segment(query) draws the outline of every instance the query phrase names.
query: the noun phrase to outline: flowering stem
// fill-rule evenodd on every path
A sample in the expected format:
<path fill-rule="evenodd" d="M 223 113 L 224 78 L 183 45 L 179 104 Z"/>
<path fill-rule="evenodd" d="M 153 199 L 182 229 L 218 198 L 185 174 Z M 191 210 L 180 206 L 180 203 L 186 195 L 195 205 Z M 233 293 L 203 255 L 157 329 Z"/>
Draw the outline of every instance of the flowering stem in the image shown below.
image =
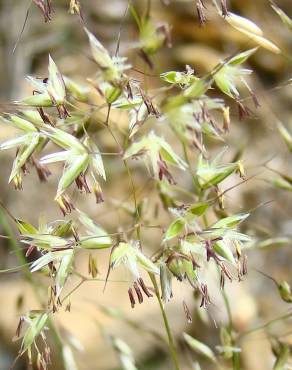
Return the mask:
<path fill-rule="evenodd" d="M 233 330 L 234 332 L 232 313 L 230 303 L 224 287 L 221 290 L 222 297 L 224 302 L 228 318 L 228 330 L 229 334 L 232 339 L 232 345 L 235 345 L 235 342 L 233 338 Z M 240 362 L 240 358 L 239 353 L 233 351 L 232 356 L 232 362 L 233 370 L 239 370 L 241 369 Z M 209 228 L 209 224 L 208 219 L 206 214 L 203 215 L 203 220 L 205 228 Z M 220 270 L 218 266 L 217 265 L 219 277 L 220 279 Z"/>
<path fill-rule="evenodd" d="M 155 276 L 151 273 L 149 273 L 150 278 L 152 282 L 159 305 L 163 319 L 166 332 L 167 333 L 169 350 L 173 361 L 174 366 L 176 370 L 180 370 L 180 367 L 178 361 L 177 354 L 174 342 L 173 335 L 172 335 L 167 316 L 163 306 L 162 300 L 161 299 L 159 290 Z"/>
<path fill-rule="evenodd" d="M 229 300 L 225 290 L 224 291 L 224 286 L 223 289 L 221 291 L 224 303 L 226 308 L 228 319 L 228 332 L 232 339 L 232 345 L 234 345 L 236 344 L 234 338 L 233 339 L 233 334 L 234 330 L 233 323 L 232 313 Z M 240 362 L 240 358 L 239 353 L 235 352 L 233 352 L 232 356 L 232 360 L 233 370 L 239 370 L 241 369 Z M 218 268 L 218 272 L 220 275 L 220 273 Z"/>

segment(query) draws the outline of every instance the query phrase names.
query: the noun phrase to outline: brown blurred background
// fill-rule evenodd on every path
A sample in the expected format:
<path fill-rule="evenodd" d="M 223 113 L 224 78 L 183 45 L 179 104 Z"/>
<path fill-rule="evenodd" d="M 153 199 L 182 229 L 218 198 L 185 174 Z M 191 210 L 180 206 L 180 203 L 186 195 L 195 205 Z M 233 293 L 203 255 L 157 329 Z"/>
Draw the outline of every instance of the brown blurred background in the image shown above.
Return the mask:
<path fill-rule="evenodd" d="M 261 49 L 250 60 L 250 67 L 255 71 L 249 81 L 261 104 L 252 117 L 239 122 L 236 107 L 232 107 L 232 126 L 226 143 L 231 147 L 231 156 L 243 149 L 243 160 L 248 176 L 257 175 L 252 180 L 228 193 L 225 207 L 235 212 L 251 209 L 268 201 L 272 202 L 257 209 L 245 225 L 245 232 L 252 233 L 255 241 L 278 237 L 292 238 L 292 201 L 291 192 L 275 188 L 271 182 L 277 175 L 262 166 L 268 161 L 268 166 L 291 176 L 291 157 L 275 126 L 279 120 L 292 129 L 292 87 L 283 85 L 291 76 L 291 64 L 284 58 Z M 127 285 L 110 283 L 103 294 L 103 283 L 88 282 L 73 296 L 71 313 L 61 310 L 56 316 L 62 334 L 78 342 L 76 357 L 80 370 L 107 370 L 120 369 L 119 362 L 107 338 L 102 335 L 100 326 L 105 327 L 108 333 L 124 339 L 133 350 L 139 369 L 171 369 L 167 352 L 162 343 L 149 332 L 153 329 L 164 335 L 162 323 L 157 304 L 154 299 L 132 310 L 128 302 Z M 25 81 L 26 74 L 46 77 L 48 54 L 52 55 L 63 74 L 81 81 L 94 73 L 95 67 L 90 58 L 88 43 L 79 18 L 68 14 L 68 1 L 53 1 L 54 8 L 53 21 L 45 24 L 38 8 L 30 6 L 25 28 L 14 54 L 13 49 L 23 26 L 30 1 L 18 0 L 0 0 L 0 95 L 2 110 L 11 109 L 7 103 L 21 97 L 31 89 Z M 154 0 L 151 13 L 157 21 L 167 21 L 171 26 L 173 48 L 160 50 L 154 58 L 155 67 L 147 81 L 149 88 L 161 86 L 158 75 L 167 70 L 183 70 L 187 63 L 199 74 L 207 72 L 225 57 L 239 50 L 246 50 L 254 45 L 224 22 L 215 12 L 210 1 L 205 1 L 208 21 L 205 27 L 199 27 L 194 1 L 170 1 L 168 7 Z M 248 252 L 249 273 L 244 282 L 228 284 L 228 288 L 235 327 L 242 332 L 283 314 L 290 308 L 289 304 L 282 302 L 273 282 L 256 271 L 261 270 L 279 280 L 284 279 L 292 283 L 291 272 L 291 243 L 281 247 L 253 248 Z M 208 314 L 199 309 L 189 285 L 178 285 L 173 298 L 166 308 L 179 343 L 179 354 L 185 370 L 190 368 L 188 354 L 180 338 L 181 331 L 186 331 L 213 347 L 220 342 L 214 320 L 220 325 L 228 320 L 214 275 L 211 270 L 210 277 L 212 304 Z M 24 179 L 24 191 L 18 193 L 7 183 L 14 153 L 1 151 L 0 198 L 15 216 L 36 224 L 40 214 L 44 213 L 48 221 L 62 217 L 53 200 L 60 167 L 55 166 L 49 183 L 40 185 L 34 171 Z M 137 38 L 137 32 L 130 14 L 122 21 L 128 3 L 124 0 L 82 0 L 84 23 L 111 51 L 115 50 L 118 33 L 122 22 L 120 54 L 128 56 L 136 69 L 144 65 L 133 46 Z M 17 352 L 19 343 L 12 342 L 19 315 L 38 305 L 29 286 L 24 280 L 21 273 L 0 276 L 0 370 L 8 370 Z M 128 217 L 124 211 L 115 211 L 115 201 L 122 201 L 129 193 L 128 178 L 114 161 L 105 165 L 111 166 L 112 175 L 106 184 L 105 195 L 110 201 L 97 206 L 90 197 L 76 195 L 77 206 L 88 213 L 108 230 L 114 231 L 119 223 Z M 266 0 L 229 0 L 229 10 L 251 19 L 261 27 L 267 36 L 288 54 L 292 52 L 292 38 Z M 243 338 L 242 343 L 243 368 L 247 370 L 272 370 L 274 359 L 266 331 L 260 331 Z M 18 263 L 6 240 L 0 240 L 0 269 L 8 268 Z M 292 324 L 287 320 L 271 326 L 269 330 L 270 336 L 277 335 L 292 343 Z M 102 312 L 100 305 L 117 308 L 128 318 L 147 330 L 136 330 L 123 319 L 114 319 Z M 149 255 L 159 247 L 158 232 L 144 233 L 142 238 L 149 249 Z M 109 252 L 97 252 L 100 276 L 105 276 Z M 193 324 L 187 324 L 182 305 L 184 299 L 193 313 Z M 16 134 L 11 128 L 1 125 L 0 134 L 1 141 Z M 292 5 L 290 0 L 280 0 L 276 3 L 292 17 Z M 87 254 L 77 260 L 78 269 L 86 274 Z M 0 225 L 0 234 L 8 233 L 4 213 Z M 133 2 L 141 12 L 145 7 L 145 1 Z M 216 369 L 202 359 L 202 369 Z M 16 364 L 16 369 L 26 369 L 25 361 Z M 146 178 L 138 174 L 135 179 L 141 185 Z M 149 188 L 143 196 L 150 198 L 153 189 Z M 123 117 L 116 117 L 116 124 L 123 124 Z M 125 272 L 111 276 L 125 278 Z M 73 277 L 69 285 L 73 286 L 75 281 Z M 137 78 L 146 78 L 138 73 Z M 16 304 L 23 300 L 20 308 Z"/>

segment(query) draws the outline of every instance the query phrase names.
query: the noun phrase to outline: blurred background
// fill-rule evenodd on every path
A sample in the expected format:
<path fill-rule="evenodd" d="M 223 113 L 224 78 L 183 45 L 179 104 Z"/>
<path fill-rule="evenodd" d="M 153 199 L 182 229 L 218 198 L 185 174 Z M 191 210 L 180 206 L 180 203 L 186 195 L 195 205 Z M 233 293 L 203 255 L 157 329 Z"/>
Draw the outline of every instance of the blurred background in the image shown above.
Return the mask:
<path fill-rule="evenodd" d="M 234 325 L 239 332 L 244 332 L 287 313 L 291 306 L 281 300 L 275 283 L 257 270 L 264 272 L 278 281 L 283 280 L 292 283 L 291 271 L 292 205 L 291 191 L 274 186 L 274 181 L 280 176 L 271 168 L 291 177 L 291 157 L 277 129 L 277 123 L 281 122 L 292 129 L 292 86 L 286 83 L 291 77 L 291 61 L 261 48 L 248 62 L 254 72 L 249 81 L 261 105 L 255 111 L 250 101 L 246 101 L 253 111 L 252 116 L 239 121 L 237 108 L 231 104 L 231 131 L 227 138 L 227 145 L 231 147 L 234 157 L 240 150 L 248 177 L 255 175 L 251 180 L 229 192 L 226 198 L 226 208 L 236 212 L 252 209 L 263 203 L 271 202 L 256 209 L 244 226 L 244 232 L 252 234 L 256 245 L 248 251 L 249 273 L 243 282 L 228 284 L 227 293 L 230 299 Z M 159 74 L 168 70 L 183 70 L 188 64 L 200 75 L 209 71 L 222 59 L 240 50 L 245 50 L 255 46 L 216 14 L 211 1 L 205 0 L 207 21 L 205 27 L 200 27 L 194 1 L 170 0 L 168 6 L 158 0 L 152 0 L 151 15 L 157 23 L 166 22 L 171 26 L 172 48 L 163 48 L 153 57 L 154 69 L 146 67 L 147 77 L 137 71 L 146 69 L 134 46 L 137 41 L 137 29 L 130 14 L 124 15 L 127 8 L 127 0 L 81 0 L 84 24 L 111 52 L 115 51 L 118 36 L 121 29 L 120 54 L 128 57 L 135 68 L 132 75 L 145 81 L 150 89 L 162 86 Z M 172 367 L 166 348 L 157 334 L 165 335 L 157 303 L 153 300 L 131 309 L 127 294 L 127 285 L 110 283 L 103 294 L 103 283 L 87 282 L 74 294 L 70 313 L 61 309 L 55 316 L 61 335 L 74 344 L 76 359 L 80 370 L 121 370 L 118 358 L 110 343 L 110 335 L 122 338 L 132 349 L 139 369 L 168 369 Z M 54 0 L 52 22 L 44 23 L 40 10 L 28 0 L 0 0 L 0 107 L 2 112 L 12 109 L 9 102 L 19 99 L 32 90 L 24 76 L 31 75 L 44 78 L 47 74 L 48 53 L 52 55 L 62 73 L 81 82 L 93 75 L 96 67 L 91 61 L 88 41 L 79 17 L 68 13 L 69 1 Z M 174 286 L 174 298 L 166 307 L 179 347 L 179 355 L 184 369 L 190 369 L 191 355 L 180 339 L 181 332 L 185 331 L 214 348 L 220 341 L 217 327 L 228 320 L 215 276 L 211 270 L 209 278 L 212 304 L 208 312 L 198 307 L 199 302 L 188 285 Z M 18 217 L 37 225 L 39 214 L 45 214 L 48 221 L 62 218 L 59 209 L 53 201 L 60 167 L 56 166 L 48 183 L 40 184 L 33 170 L 24 180 L 24 190 L 20 193 L 7 183 L 14 155 L 14 152 L 1 152 L 0 200 Z M 19 349 L 19 342 L 12 341 L 20 315 L 30 309 L 40 307 L 22 273 L 0 275 L 0 370 L 8 370 Z M 115 211 L 115 205 L 129 195 L 128 178 L 118 164 L 113 161 L 104 165 L 111 166 L 111 174 L 105 189 L 106 203 L 97 206 L 90 196 L 76 195 L 76 204 L 109 231 L 114 231 L 120 223 L 127 223 L 127 213 L 123 210 Z M 290 319 L 275 322 L 267 328 L 242 337 L 241 343 L 243 368 L 247 370 L 272 370 L 275 359 L 271 350 L 271 338 L 275 336 L 292 345 L 292 326 Z M 291 32 L 284 27 L 280 19 L 272 9 L 268 0 L 229 0 L 227 9 L 252 20 L 264 30 L 266 36 L 288 54 L 292 51 Z M 11 249 L 12 241 L 0 239 L 0 270 L 15 266 L 19 263 Z M 158 250 L 160 234 L 156 231 L 143 233 L 143 238 L 150 254 Z M 11 235 L 15 233 L 6 215 L 1 212 L 0 235 Z M 105 277 L 109 252 L 105 251 L 97 255 L 100 276 Z M 0 141 L 15 136 L 15 130 L 1 124 Z M 276 4 L 292 17 L 292 5 L 290 0 L 278 0 Z M 87 253 L 78 257 L 77 268 L 87 274 Z M 189 325 L 184 314 L 183 301 L 187 303 L 194 321 Z M 133 1 L 139 13 L 145 11 L 146 1 Z M 216 369 L 214 365 L 200 358 L 203 370 Z M 15 365 L 16 370 L 29 368 L 24 358 Z M 139 172 L 134 181 L 140 185 L 145 182 L 146 176 Z M 127 125 L 122 116 L 113 118 L 116 125 Z M 151 199 L 153 188 L 149 187 L 141 196 Z M 113 144 L 103 131 L 105 146 L 110 148 Z M 52 357 L 58 361 L 57 348 L 53 345 Z M 272 238 L 276 241 L 265 246 L 261 241 Z M 72 278 L 69 285 L 73 287 L 77 280 Z M 123 272 L 111 277 L 126 277 Z M 212 150 L 218 151 L 216 145 L 212 144 Z M 118 310 L 113 313 L 109 308 Z M 186 182 L 186 188 L 192 185 Z"/>

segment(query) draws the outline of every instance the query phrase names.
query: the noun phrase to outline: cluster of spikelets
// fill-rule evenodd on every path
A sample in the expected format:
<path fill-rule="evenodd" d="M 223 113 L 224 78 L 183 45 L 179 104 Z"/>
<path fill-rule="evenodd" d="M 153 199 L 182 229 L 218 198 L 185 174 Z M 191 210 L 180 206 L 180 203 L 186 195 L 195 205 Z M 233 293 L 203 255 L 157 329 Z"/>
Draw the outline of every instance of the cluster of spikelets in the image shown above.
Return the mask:
<path fill-rule="evenodd" d="M 144 226 L 142 213 L 137 206 L 133 216 L 133 224 L 126 230 L 110 235 L 83 212 L 76 210 L 78 222 L 69 219 L 48 224 L 41 219 L 38 228 L 20 219 L 14 219 L 20 234 L 20 241 L 28 246 L 27 255 L 36 249 L 41 256 L 31 264 L 31 272 L 42 271 L 51 277 L 48 309 L 41 312 L 32 312 L 20 321 L 17 335 L 23 337 L 20 353 L 28 352 L 30 358 L 33 348 L 37 351 L 39 366 L 45 369 L 49 360 L 49 350 L 47 345 L 43 354 L 39 349 L 35 340 L 39 335 L 45 340 L 44 330 L 51 315 L 63 304 L 68 304 L 68 296 L 62 297 L 62 290 L 69 277 L 74 271 L 74 259 L 80 250 L 111 248 L 107 278 L 112 270 L 123 264 L 130 272 L 132 277 L 128 291 L 132 307 L 143 302 L 143 294 L 151 298 L 153 291 L 145 284 L 140 270 L 146 271 L 155 282 L 159 276 L 160 284 L 159 298 L 165 303 L 173 297 L 172 280 L 187 281 L 201 296 L 201 306 L 206 307 L 210 302 L 207 286 L 200 274 L 206 263 L 213 260 L 220 273 L 220 286 L 224 287 L 225 280 L 241 279 L 247 273 L 246 260 L 241 248 L 251 240 L 248 236 L 238 231 L 238 225 L 248 217 L 249 213 L 228 215 L 224 209 L 223 194 L 218 187 L 224 180 L 234 174 L 238 174 L 244 183 L 245 178 L 242 162 L 223 163 L 224 149 L 215 159 L 210 160 L 205 138 L 224 142 L 223 136 L 230 130 L 229 108 L 221 98 L 215 98 L 208 95 L 209 90 L 216 87 L 229 99 L 233 99 L 238 105 L 241 117 L 250 113 L 249 109 L 243 105 L 239 91 L 244 88 L 253 98 L 256 108 L 259 103 L 245 79 L 252 71 L 241 66 L 258 48 L 254 48 L 231 56 L 218 64 L 210 73 L 201 77 L 195 76 L 191 67 L 187 66 L 185 71 L 171 71 L 161 74 L 161 80 L 171 86 L 175 93 L 167 97 L 159 94 L 154 98 L 144 91 L 142 82 L 130 76 L 131 65 L 125 57 L 110 54 L 91 32 L 85 30 L 89 39 L 92 55 L 97 67 L 96 75 L 83 84 L 78 83 L 62 74 L 53 60 L 49 57 L 48 77 L 41 80 L 31 77 L 27 77 L 33 88 L 33 94 L 17 102 L 19 108 L 16 113 L 3 114 L 2 123 L 16 127 L 22 134 L 1 144 L 0 150 L 17 149 L 9 180 L 18 189 L 22 188 L 23 174 L 27 174 L 30 164 L 36 168 L 40 180 L 47 181 L 51 172 L 47 166 L 55 162 L 64 162 L 63 171 L 59 180 L 55 198 L 65 216 L 76 208 L 69 196 L 69 189 L 76 185 L 81 192 L 95 193 L 97 202 L 104 202 L 101 181 L 106 181 L 108 174 L 103 162 L 103 154 L 99 149 L 95 137 L 86 130 L 87 121 L 100 109 L 107 108 L 107 119 L 101 124 L 112 132 L 109 118 L 112 110 L 127 112 L 129 123 L 123 146 L 118 145 L 116 155 L 129 171 L 129 159 L 144 160 L 148 175 L 157 185 L 157 193 L 164 207 L 175 219 L 165 228 L 159 251 L 153 258 L 147 257 L 141 246 L 141 240 L 126 237 Z M 153 54 L 164 45 L 170 46 L 168 26 L 154 25 L 149 16 L 139 17 L 132 5 L 131 11 L 137 23 L 139 34 L 138 48 L 142 58 L 151 67 Z M 223 16 L 232 27 L 245 34 L 258 45 L 276 53 L 281 53 L 280 49 L 264 37 L 260 28 L 251 21 L 227 12 L 222 0 Z M 158 124 L 170 127 L 176 135 L 178 142 L 198 153 L 196 166 L 190 163 L 186 154 L 183 160 L 175 150 L 156 130 Z M 192 202 L 186 203 L 173 196 L 177 181 L 172 168 L 185 173 L 188 171 L 193 180 L 194 190 Z M 207 347 L 185 334 L 185 341 L 196 350 L 215 361 L 215 354 Z M 129 348 L 122 342 L 114 342 L 123 359 L 134 366 Z M 232 343 L 230 333 L 224 332 L 226 348 L 222 350 L 226 357 L 232 357 Z M 50 2 L 34 1 L 43 11 L 47 21 L 50 17 Z M 89 271 L 94 279 L 98 273 L 94 257 L 89 256 Z M 219 219 L 208 225 L 206 214 L 214 209 Z M 42 151 L 51 143 L 58 147 L 57 151 L 43 156 Z M 92 102 L 92 95 L 98 95 L 103 101 L 97 108 Z M 283 137 L 291 144 L 291 136 L 284 127 L 280 127 Z M 151 130 L 141 136 L 141 128 L 151 120 Z M 80 13 L 79 2 L 71 1 L 71 11 Z M 67 346 L 64 350 L 64 357 L 71 356 Z M 85 236 L 79 233 L 81 224 L 86 232 Z"/>

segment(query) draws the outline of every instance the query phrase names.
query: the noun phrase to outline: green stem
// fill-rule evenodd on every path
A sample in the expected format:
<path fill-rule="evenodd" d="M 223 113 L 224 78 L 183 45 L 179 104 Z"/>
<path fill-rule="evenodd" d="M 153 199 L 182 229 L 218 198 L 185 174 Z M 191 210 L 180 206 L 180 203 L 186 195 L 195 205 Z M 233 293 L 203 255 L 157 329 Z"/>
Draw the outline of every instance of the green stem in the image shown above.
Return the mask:
<path fill-rule="evenodd" d="M 232 359 L 233 369 L 236 370 L 241 370 L 240 364 L 240 360 L 239 353 L 233 353 Z"/>
<path fill-rule="evenodd" d="M 230 333 L 232 332 L 233 328 L 233 322 L 231 310 L 230 304 L 226 293 L 224 288 L 220 291 L 222 292 L 222 296 L 224 301 L 227 313 L 228 319 L 228 329 Z"/>
<path fill-rule="evenodd" d="M 234 339 L 233 336 L 234 329 L 233 325 L 233 321 L 231 308 L 229 300 L 224 288 L 221 291 L 224 302 L 226 308 L 228 319 L 228 331 L 232 341 L 232 345 L 234 345 L 236 344 Z M 235 352 L 233 352 L 232 355 L 232 360 L 233 370 L 239 370 L 241 369 L 240 362 L 240 358 L 239 353 Z M 218 272 L 220 275 L 220 272 L 218 268 Z"/>
<path fill-rule="evenodd" d="M 270 326 L 280 321 L 288 319 L 292 317 L 292 313 L 290 312 L 288 313 L 283 315 L 269 321 L 264 324 L 248 330 L 239 334 L 238 336 L 238 340 L 242 339 L 244 337 L 259 331 L 266 329 Z"/>
<path fill-rule="evenodd" d="M 174 366 L 176 370 L 180 370 L 179 362 L 178 361 L 177 354 L 175 346 L 173 337 L 171 331 L 166 313 L 164 309 L 156 279 L 154 275 L 155 274 L 149 273 L 150 278 L 152 282 L 159 305 L 163 319 L 166 332 L 167 333 L 169 350 L 173 361 Z"/>
<path fill-rule="evenodd" d="M 9 237 L 9 244 L 11 248 L 14 252 L 19 262 L 22 266 L 25 279 L 27 280 L 33 289 L 35 295 L 40 304 L 42 301 L 40 293 L 40 285 L 35 281 L 33 276 L 29 269 L 29 264 L 28 264 L 24 255 L 22 251 L 19 247 L 16 241 L 12 230 L 4 215 L 2 210 L 0 210 L 0 222 L 5 232 Z M 50 317 L 49 317 L 47 322 L 52 336 L 55 344 L 57 348 L 57 353 L 59 357 L 63 369 L 65 369 L 64 361 L 62 353 L 63 353 L 63 346 L 61 338 L 59 334 Z"/>
<path fill-rule="evenodd" d="M 183 150 L 184 154 L 184 158 L 186 162 L 188 165 L 190 174 L 192 178 L 193 188 L 196 194 L 197 189 L 196 182 L 196 177 L 192 170 L 192 166 L 191 161 L 188 154 L 187 147 L 186 143 L 182 141 Z"/>

